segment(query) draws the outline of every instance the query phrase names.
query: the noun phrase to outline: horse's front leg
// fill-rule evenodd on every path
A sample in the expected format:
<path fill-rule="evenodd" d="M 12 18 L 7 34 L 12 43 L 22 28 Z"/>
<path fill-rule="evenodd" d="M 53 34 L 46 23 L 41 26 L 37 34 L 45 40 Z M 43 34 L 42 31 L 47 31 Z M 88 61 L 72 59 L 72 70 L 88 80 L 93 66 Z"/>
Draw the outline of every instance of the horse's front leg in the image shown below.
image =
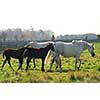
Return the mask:
<path fill-rule="evenodd" d="M 46 59 L 42 59 L 42 68 L 41 69 L 43 73 L 45 71 L 44 66 L 44 60 Z"/>
<path fill-rule="evenodd" d="M 79 56 L 76 56 L 75 66 L 75 70 L 78 69 L 78 71 L 81 65 L 81 59 L 79 59 Z M 77 66 L 78 61 L 80 61 L 79 66 Z"/>
<path fill-rule="evenodd" d="M 75 62 L 75 70 L 77 70 L 77 64 L 79 60 L 79 59 L 76 55 Z"/>
<path fill-rule="evenodd" d="M 33 58 L 34 67 L 34 71 L 36 69 L 35 58 Z"/>

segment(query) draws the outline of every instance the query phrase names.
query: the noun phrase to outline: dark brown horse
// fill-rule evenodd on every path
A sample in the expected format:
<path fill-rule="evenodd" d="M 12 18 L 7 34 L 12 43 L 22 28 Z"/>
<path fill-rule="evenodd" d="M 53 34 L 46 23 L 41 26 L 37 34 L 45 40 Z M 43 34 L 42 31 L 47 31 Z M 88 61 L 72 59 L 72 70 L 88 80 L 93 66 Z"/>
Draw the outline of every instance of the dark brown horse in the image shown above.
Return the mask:
<path fill-rule="evenodd" d="M 33 61 L 35 66 L 35 58 L 41 58 L 42 62 L 42 66 L 41 70 L 44 71 L 45 71 L 44 68 L 44 61 L 46 57 L 49 50 L 50 50 L 54 51 L 54 47 L 53 43 L 49 43 L 46 47 L 38 49 L 34 48 L 28 48 L 24 51 L 23 55 L 24 56 L 22 57 L 27 56 L 27 63 L 26 72 L 28 70 L 29 64 L 29 63 L 33 57 L 34 60 Z"/>
<path fill-rule="evenodd" d="M 8 48 L 4 50 L 3 55 L 3 59 L 5 55 L 6 58 L 3 63 L 3 64 L 1 69 L 1 71 L 8 60 L 8 63 L 12 70 L 14 71 L 14 70 L 11 65 L 10 61 L 11 57 L 19 60 L 19 67 L 17 70 L 18 72 L 19 68 L 20 68 L 21 68 L 23 63 L 23 59 L 22 55 L 23 53 L 26 48 L 27 47 L 22 48 L 15 50 L 11 48 Z"/>

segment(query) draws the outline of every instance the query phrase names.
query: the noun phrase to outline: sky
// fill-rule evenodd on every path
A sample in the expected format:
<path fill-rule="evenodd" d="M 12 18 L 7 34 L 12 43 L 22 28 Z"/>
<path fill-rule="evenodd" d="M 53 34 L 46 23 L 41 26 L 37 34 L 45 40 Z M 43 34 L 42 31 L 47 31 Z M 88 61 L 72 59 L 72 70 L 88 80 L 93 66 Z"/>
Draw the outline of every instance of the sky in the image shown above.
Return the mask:
<path fill-rule="evenodd" d="M 0 29 L 14 28 L 31 29 L 31 25 L 35 30 L 43 29 L 41 30 L 51 30 L 54 32 L 55 36 L 59 35 L 70 34 L 78 34 L 93 33 L 100 34 L 100 5 L 99 0 L 0 0 Z"/>

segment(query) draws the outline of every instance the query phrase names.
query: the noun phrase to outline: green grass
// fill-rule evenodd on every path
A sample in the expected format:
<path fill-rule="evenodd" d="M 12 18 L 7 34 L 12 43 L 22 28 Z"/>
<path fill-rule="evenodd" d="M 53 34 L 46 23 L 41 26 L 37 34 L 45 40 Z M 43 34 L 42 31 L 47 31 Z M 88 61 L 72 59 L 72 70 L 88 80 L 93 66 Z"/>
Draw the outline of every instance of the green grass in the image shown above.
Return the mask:
<path fill-rule="evenodd" d="M 65 58 L 61 56 L 62 64 L 62 73 L 59 73 L 61 72 L 55 70 L 56 65 L 55 64 L 54 62 L 53 68 L 53 72 L 47 72 L 48 68 L 49 70 L 50 64 L 49 62 L 45 67 L 46 72 L 41 72 L 41 60 L 36 60 L 36 69 L 34 72 L 33 67 L 31 67 L 29 71 L 28 72 L 24 72 L 26 71 L 24 70 L 26 65 L 26 63 L 24 60 L 23 69 L 23 70 L 18 72 L 17 76 L 15 73 L 15 72 L 12 71 L 8 64 L 6 64 L 3 70 L 4 71 L 0 71 L 0 82 L 3 83 L 85 83 L 89 82 L 88 83 L 92 82 L 93 83 L 100 82 L 100 43 L 95 43 L 95 50 L 96 56 L 92 58 L 88 52 L 87 50 L 83 52 L 80 58 L 82 59 L 82 63 L 80 71 L 75 71 L 74 68 L 74 63 L 75 63 L 74 61 L 75 59 L 71 57 L 72 58 Z M 16 70 L 18 67 L 18 61 L 14 59 L 11 59 L 12 67 Z M 4 59 L 3 59 L 1 55 L 0 56 L 0 67 L 2 64 Z M 32 66 L 33 66 L 32 60 L 30 64 Z"/>

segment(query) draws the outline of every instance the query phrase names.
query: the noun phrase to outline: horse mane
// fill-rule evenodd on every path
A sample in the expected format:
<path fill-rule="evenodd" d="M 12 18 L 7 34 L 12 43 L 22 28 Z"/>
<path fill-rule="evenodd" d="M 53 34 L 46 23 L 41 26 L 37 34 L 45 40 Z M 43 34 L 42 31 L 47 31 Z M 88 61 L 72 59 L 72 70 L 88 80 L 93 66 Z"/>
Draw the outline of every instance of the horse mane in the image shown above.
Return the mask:
<path fill-rule="evenodd" d="M 76 40 L 72 40 L 72 43 L 76 43 L 78 41 Z"/>
<path fill-rule="evenodd" d="M 82 40 L 73 40 L 72 42 L 73 44 L 78 43 L 83 43 L 85 46 L 90 47 L 94 44 L 92 44 L 86 41 Z"/>
<path fill-rule="evenodd" d="M 32 49 L 39 50 L 44 49 L 50 46 L 52 43 L 47 43 L 49 44 L 45 47 L 39 48 L 34 48 Z"/>
<path fill-rule="evenodd" d="M 5 51 L 11 50 L 15 50 L 12 48 L 6 48 Z"/>
<path fill-rule="evenodd" d="M 73 45 L 75 43 L 83 42 L 83 40 L 72 40 Z"/>
<path fill-rule="evenodd" d="M 76 43 L 83 42 L 87 44 L 90 44 L 86 41 L 80 40 L 72 40 L 72 43 Z"/>

